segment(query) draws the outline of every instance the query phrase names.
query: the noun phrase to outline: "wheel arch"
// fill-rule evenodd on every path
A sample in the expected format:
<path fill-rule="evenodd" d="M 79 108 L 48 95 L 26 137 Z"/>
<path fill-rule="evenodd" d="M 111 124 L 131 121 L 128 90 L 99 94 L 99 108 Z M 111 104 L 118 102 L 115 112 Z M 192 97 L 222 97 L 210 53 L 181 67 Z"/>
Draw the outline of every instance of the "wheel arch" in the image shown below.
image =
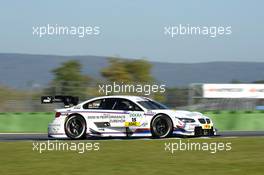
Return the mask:
<path fill-rule="evenodd" d="M 87 124 L 86 119 L 83 115 L 82 115 L 79 113 L 72 113 L 67 116 L 65 121 L 69 119 L 71 117 L 75 115 L 77 115 L 85 119 L 85 121 Z"/>
<path fill-rule="evenodd" d="M 168 114 L 164 113 L 158 113 L 154 115 L 151 120 L 150 125 L 150 129 L 153 127 L 151 126 L 153 121 L 156 116 L 161 115 L 167 116 L 170 120 L 172 124 L 173 129 L 172 127 L 173 130 L 175 125 L 174 122 L 174 121 Z"/>

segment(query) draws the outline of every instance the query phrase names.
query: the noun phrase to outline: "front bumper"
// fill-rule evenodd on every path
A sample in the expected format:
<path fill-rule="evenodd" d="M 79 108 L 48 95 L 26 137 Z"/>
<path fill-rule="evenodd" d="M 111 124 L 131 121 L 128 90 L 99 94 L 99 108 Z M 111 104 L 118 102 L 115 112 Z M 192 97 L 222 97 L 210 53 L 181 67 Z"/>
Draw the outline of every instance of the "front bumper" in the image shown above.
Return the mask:
<path fill-rule="evenodd" d="M 216 135 L 215 132 L 214 128 L 213 127 L 210 129 L 204 129 L 201 127 L 195 127 L 194 134 L 195 132 L 195 136 L 211 136 Z"/>
<path fill-rule="evenodd" d="M 174 128 L 173 133 L 175 135 L 193 136 L 212 136 L 216 135 L 216 129 L 212 127 L 211 129 L 202 129 L 202 127 L 201 126 L 197 126 L 195 127 L 191 130 L 187 130 L 183 128 Z"/>

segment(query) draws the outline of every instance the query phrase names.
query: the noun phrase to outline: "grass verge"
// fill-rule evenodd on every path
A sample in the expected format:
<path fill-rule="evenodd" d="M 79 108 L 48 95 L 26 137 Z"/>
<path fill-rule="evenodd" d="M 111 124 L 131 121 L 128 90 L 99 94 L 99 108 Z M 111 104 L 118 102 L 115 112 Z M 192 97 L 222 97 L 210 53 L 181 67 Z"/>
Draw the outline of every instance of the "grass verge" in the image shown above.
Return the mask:
<path fill-rule="evenodd" d="M 205 175 L 208 174 L 220 175 L 227 174 L 237 175 L 244 174 L 249 174 L 262 175 L 264 170 L 264 154 L 263 150 L 264 140 L 262 136 L 257 138 L 224 138 L 202 139 L 191 139 L 190 142 L 199 142 L 203 143 L 220 142 L 226 143 L 231 142 L 232 146 L 231 150 L 227 152 L 223 151 L 213 154 L 207 151 L 178 151 L 172 154 L 164 150 L 164 144 L 170 142 L 179 143 L 179 139 L 153 140 L 126 140 L 82 141 L 85 142 L 99 142 L 101 150 L 88 152 L 81 154 L 69 151 L 48 151 L 40 154 L 36 151 L 32 151 L 32 142 L 1 142 L 0 145 L 1 154 L 0 159 L 1 165 L 0 174 L 40 175 L 53 174 L 59 175 L 66 174 L 71 174 L 78 175 L 85 174 L 112 175 L 124 174 L 128 175 L 141 174 L 147 175 L 160 174 L 187 174 Z M 180 139 L 184 142 L 187 142 L 187 139 Z"/>
<path fill-rule="evenodd" d="M 25 112 L 21 113 L 0 113 L 0 132 L 43 132 L 47 132 L 48 123 L 50 123 L 54 118 L 54 113 L 48 113 L 40 112 L 36 113 Z"/>
<path fill-rule="evenodd" d="M 220 130 L 221 131 L 226 131 L 230 130 L 237 131 L 259 131 L 264 130 L 264 113 L 257 111 L 250 112 L 240 111 L 233 112 L 227 111 L 222 111 L 218 114 L 216 114 L 212 112 L 204 114 L 210 116 L 214 122 L 216 128 Z"/>

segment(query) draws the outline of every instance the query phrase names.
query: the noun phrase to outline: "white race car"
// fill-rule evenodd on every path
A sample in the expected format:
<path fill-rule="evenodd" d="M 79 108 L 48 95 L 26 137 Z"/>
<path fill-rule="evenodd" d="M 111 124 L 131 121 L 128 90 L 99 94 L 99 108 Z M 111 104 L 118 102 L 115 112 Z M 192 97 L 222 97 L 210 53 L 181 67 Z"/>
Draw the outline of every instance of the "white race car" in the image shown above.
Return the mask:
<path fill-rule="evenodd" d="M 162 138 L 170 136 L 174 134 L 192 136 L 211 136 L 217 134 L 212 121 L 209 117 L 197 112 L 181 111 L 168 109 L 167 107 L 149 98 L 136 96 L 102 96 L 85 101 L 72 107 L 56 110 L 55 118 L 53 122 L 48 125 L 48 136 L 56 138 L 64 138 L 79 139 L 91 136 L 104 137 L 151 137 Z"/>

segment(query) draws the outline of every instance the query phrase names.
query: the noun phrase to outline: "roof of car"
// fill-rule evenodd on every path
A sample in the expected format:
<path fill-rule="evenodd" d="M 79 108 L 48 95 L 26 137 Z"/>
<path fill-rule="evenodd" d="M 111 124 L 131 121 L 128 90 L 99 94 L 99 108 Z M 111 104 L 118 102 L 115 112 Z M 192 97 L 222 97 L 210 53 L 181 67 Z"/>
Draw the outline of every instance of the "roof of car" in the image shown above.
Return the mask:
<path fill-rule="evenodd" d="M 132 101 L 139 101 L 146 100 L 146 97 L 141 96 L 137 96 L 125 95 L 113 95 L 109 96 L 100 96 L 92 99 L 110 98 L 123 98 L 128 99 Z"/>

